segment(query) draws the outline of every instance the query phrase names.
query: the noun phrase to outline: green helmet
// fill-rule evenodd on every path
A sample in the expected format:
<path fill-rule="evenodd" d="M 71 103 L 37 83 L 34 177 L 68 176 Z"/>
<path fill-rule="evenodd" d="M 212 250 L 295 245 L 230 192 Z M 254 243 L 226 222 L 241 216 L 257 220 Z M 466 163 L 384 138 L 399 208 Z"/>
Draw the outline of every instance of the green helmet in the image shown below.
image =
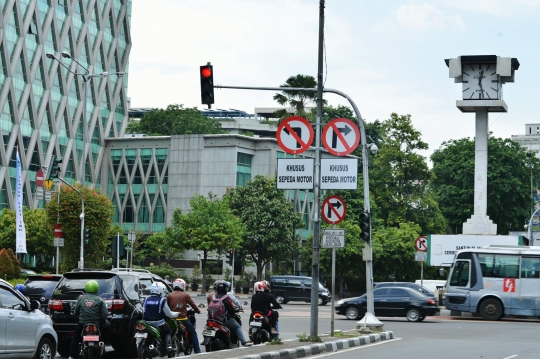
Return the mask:
<path fill-rule="evenodd" d="M 90 280 L 86 283 L 85 287 L 86 293 L 97 293 L 99 289 L 99 285 L 97 281 L 94 280 Z"/>

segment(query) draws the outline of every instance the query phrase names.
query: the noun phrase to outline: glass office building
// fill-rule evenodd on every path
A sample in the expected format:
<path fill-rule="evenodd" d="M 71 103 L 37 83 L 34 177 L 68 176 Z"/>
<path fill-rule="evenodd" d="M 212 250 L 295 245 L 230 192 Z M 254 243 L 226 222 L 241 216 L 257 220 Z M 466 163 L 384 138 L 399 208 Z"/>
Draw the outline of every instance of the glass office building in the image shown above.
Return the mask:
<path fill-rule="evenodd" d="M 127 110 L 128 59 L 131 47 L 130 28 L 131 0 L 0 0 L 0 126 L 2 134 L 0 150 L 0 208 L 15 208 L 15 160 L 17 148 L 21 157 L 24 205 L 33 208 L 43 206 L 43 202 L 35 199 L 35 180 L 38 169 L 49 165 L 53 156 L 62 157 L 61 172 L 68 182 L 81 181 L 83 164 L 85 184 L 101 189 L 102 176 L 101 167 L 106 138 L 122 136 L 128 117 Z M 112 76 L 91 78 L 87 92 L 87 105 L 84 109 L 85 84 L 81 73 L 85 72 L 84 67 L 92 74 L 126 72 L 123 77 Z M 87 119 L 86 141 L 83 141 L 83 111 Z M 82 165 L 84 142 L 88 156 Z M 47 53 L 53 54 L 58 60 L 47 57 Z M 69 54 L 72 59 L 63 57 L 62 52 Z"/>

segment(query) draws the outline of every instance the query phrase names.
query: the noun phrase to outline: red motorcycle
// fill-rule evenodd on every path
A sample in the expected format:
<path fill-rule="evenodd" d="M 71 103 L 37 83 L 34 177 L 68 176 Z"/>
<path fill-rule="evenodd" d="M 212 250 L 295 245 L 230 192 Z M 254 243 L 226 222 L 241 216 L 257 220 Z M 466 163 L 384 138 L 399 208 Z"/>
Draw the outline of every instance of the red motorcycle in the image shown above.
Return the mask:
<path fill-rule="evenodd" d="M 255 311 L 252 316 L 252 319 L 249 324 L 249 335 L 254 345 L 264 343 L 270 341 L 272 336 L 271 331 L 271 327 L 269 319 L 266 315 L 261 312 Z"/>

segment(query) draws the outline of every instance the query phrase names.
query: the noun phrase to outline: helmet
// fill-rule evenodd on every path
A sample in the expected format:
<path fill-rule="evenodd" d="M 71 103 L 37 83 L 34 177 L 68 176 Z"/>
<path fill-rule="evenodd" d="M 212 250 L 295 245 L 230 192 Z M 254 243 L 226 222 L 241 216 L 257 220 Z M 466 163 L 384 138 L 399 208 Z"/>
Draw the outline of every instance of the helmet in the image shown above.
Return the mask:
<path fill-rule="evenodd" d="M 178 289 L 182 291 L 184 291 L 186 287 L 186 283 L 183 279 L 179 278 L 178 278 L 173 281 L 172 285 L 174 290 Z"/>
<path fill-rule="evenodd" d="M 93 280 L 88 280 L 85 286 L 86 293 L 97 293 L 99 289 L 99 285 L 97 281 Z"/>
<path fill-rule="evenodd" d="M 160 287 L 161 294 L 160 292 L 160 294 L 161 296 L 166 295 L 170 292 L 169 291 L 167 287 L 164 283 L 160 282 L 157 282 L 158 287 Z"/>
<path fill-rule="evenodd" d="M 156 294 L 160 296 L 162 295 L 163 291 L 162 287 L 157 284 L 159 283 L 153 283 L 150 287 L 150 293 L 152 294 Z"/>
<path fill-rule="evenodd" d="M 217 293 L 227 293 L 227 287 L 226 282 L 222 280 L 219 280 L 214 283 L 214 289 L 215 289 Z"/>
<path fill-rule="evenodd" d="M 265 288 L 265 286 L 263 282 L 256 282 L 254 285 L 254 292 L 264 292 Z"/>
<path fill-rule="evenodd" d="M 227 292 L 231 290 L 231 283 L 227 281 L 223 282 L 225 283 Z"/>
<path fill-rule="evenodd" d="M 19 292 L 25 296 L 26 296 L 26 287 L 22 284 L 17 284 L 15 287 L 15 289 L 19 291 Z"/>
<path fill-rule="evenodd" d="M 269 282 L 265 280 L 263 280 L 262 283 L 264 284 L 265 288 L 265 292 L 271 292 L 271 286 Z"/>

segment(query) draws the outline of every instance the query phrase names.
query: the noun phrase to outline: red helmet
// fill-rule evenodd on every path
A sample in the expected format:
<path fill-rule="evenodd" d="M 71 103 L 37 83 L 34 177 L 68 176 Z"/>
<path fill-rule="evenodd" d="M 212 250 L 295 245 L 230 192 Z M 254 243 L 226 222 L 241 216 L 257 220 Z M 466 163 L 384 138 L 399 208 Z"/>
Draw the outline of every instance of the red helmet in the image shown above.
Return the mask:
<path fill-rule="evenodd" d="M 264 292 L 265 288 L 265 286 L 263 282 L 255 282 L 254 287 L 254 293 L 259 292 Z"/>
<path fill-rule="evenodd" d="M 186 287 L 186 283 L 183 279 L 179 278 L 178 278 L 174 280 L 172 284 L 173 288 L 174 289 L 178 289 L 182 291 L 184 291 Z"/>
<path fill-rule="evenodd" d="M 271 292 L 271 286 L 269 282 L 265 280 L 263 280 L 262 283 L 263 283 L 265 287 L 265 291 Z"/>

